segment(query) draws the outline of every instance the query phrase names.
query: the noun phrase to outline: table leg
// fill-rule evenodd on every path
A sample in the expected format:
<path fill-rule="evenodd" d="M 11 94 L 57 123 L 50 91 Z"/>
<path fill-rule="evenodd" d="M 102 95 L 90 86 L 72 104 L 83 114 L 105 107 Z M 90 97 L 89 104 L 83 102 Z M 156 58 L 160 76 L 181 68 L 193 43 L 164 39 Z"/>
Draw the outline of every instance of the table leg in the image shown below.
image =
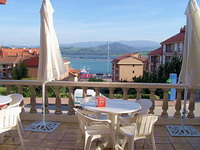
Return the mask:
<path fill-rule="evenodd" d="M 118 116 L 119 115 L 115 114 L 108 113 L 108 119 L 111 120 L 112 124 L 112 126 L 114 133 L 115 141 L 113 141 L 111 137 L 108 139 L 108 146 L 109 148 L 113 148 L 115 145 L 115 150 L 117 146 L 116 135 L 116 133 L 117 129 L 116 131 L 117 127 Z"/>

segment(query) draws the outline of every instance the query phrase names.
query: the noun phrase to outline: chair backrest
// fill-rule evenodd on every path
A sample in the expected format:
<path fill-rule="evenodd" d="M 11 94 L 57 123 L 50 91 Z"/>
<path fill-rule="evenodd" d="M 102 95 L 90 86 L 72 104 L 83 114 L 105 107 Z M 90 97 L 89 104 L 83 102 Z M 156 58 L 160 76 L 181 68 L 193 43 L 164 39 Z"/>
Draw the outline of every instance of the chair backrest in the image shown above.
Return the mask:
<path fill-rule="evenodd" d="M 141 109 L 137 112 L 139 115 L 143 114 L 147 114 L 149 110 L 149 109 L 152 105 L 153 104 L 151 100 L 147 99 L 141 99 L 134 101 L 141 105 Z"/>
<path fill-rule="evenodd" d="M 83 98 L 83 101 L 81 102 L 85 103 L 91 100 L 96 100 L 96 96 L 91 96 L 93 97 L 87 97 Z"/>
<path fill-rule="evenodd" d="M 21 94 L 9 94 L 8 97 L 9 95 L 12 99 L 12 100 L 8 106 L 8 108 L 16 107 L 20 105 L 20 104 L 24 98 Z"/>
<path fill-rule="evenodd" d="M 17 125 L 17 121 L 20 113 L 21 113 L 21 107 L 12 107 L 14 108 L 9 108 L 0 110 L 0 133 L 4 132 L 9 130 Z"/>
<path fill-rule="evenodd" d="M 81 130 L 84 131 L 88 128 L 87 127 L 90 123 L 95 121 L 96 120 L 85 115 L 89 115 L 86 113 L 88 112 L 84 110 L 74 109 L 77 115 L 79 121 L 79 125 Z"/>
<path fill-rule="evenodd" d="M 154 125 L 158 119 L 158 116 L 154 115 L 140 115 L 142 116 L 137 116 L 135 119 L 136 128 L 135 132 L 135 136 L 147 136 L 151 134 L 153 130 Z"/>

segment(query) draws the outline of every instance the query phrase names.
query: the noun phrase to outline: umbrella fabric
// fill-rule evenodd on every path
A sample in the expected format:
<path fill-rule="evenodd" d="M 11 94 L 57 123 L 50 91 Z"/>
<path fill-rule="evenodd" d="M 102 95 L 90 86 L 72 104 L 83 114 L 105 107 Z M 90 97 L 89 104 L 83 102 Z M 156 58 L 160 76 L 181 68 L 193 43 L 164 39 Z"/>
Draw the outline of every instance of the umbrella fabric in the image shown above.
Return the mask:
<path fill-rule="evenodd" d="M 54 11 L 51 4 L 49 0 L 43 0 L 43 3 L 40 11 L 41 19 L 40 39 L 40 51 L 39 64 L 37 80 L 42 82 L 46 82 L 62 78 L 64 75 L 66 71 L 61 54 L 58 41 L 57 39 L 55 30 L 53 24 L 53 13 Z"/>
<path fill-rule="evenodd" d="M 183 62 L 180 75 L 179 80 L 180 83 L 184 83 L 186 86 L 190 86 L 191 87 L 200 84 L 200 39 L 200 10 L 196 0 L 190 0 L 187 7 L 185 14 L 187 18 L 187 22 L 185 36 L 184 43 L 183 58 Z"/>

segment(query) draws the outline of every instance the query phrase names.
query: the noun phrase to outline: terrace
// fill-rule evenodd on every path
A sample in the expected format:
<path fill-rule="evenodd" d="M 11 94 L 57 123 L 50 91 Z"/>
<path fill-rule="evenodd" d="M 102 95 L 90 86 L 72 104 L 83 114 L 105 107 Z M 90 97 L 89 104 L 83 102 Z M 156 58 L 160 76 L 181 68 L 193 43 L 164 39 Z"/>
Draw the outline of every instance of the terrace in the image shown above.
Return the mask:
<path fill-rule="evenodd" d="M 183 85 L 163 84 L 131 83 L 104 82 L 100 83 L 88 82 L 79 82 L 57 81 L 54 81 L 47 83 L 47 86 L 51 86 L 55 87 L 56 93 L 56 98 L 46 98 L 45 103 L 47 110 L 46 119 L 49 121 L 57 121 L 62 123 L 53 133 L 44 133 L 25 131 L 24 137 L 27 149 L 44 149 L 49 150 L 54 149 L 58 150 L 63 149 L 74 149 L 75 144 L 78 131 L 78 121 L 73 109 L 74 107 L 74 101 L 73 99 L 74 89 L 78 87 L 83 89 L 83 96 L 86 97 L 86 92 L 88 88 L 94 88 L 98 96 L 101 88 L 109 88 L 109 97 L 114 99 L 114 90 L 117 88 L 121 88 L 123 92 L 123 99 L 126 100 L 128 99 L 128 90 L 134 88 L 137 92 L 137 98 L 135 99 L 140 99 L 144 88 L 148 88 L 150 92 L 150 98 L 154 104 L 150 109 L 150 113 L 154 113 L 159 115 L 159 119 L 156 124 L 155 131 L 156 144 L 158 150 L 163 149 L 168 150 L 200 149 L 200 137 L 172 137 L 168 132 L 165 125 L 181 124 L 181 118 L 182 106 L 183 102 L 181 97 L 184 87 Z M 22 94 L 24 86 L 29 86 L 31 89 L 31 97 L 24 100 L 25 105 L 23 113 L 21 114 L 21 118 L 23 122 L 24 127 L 31 124 L 35 120 L 41 120 L 41 111 L 39 107 L 40 103 L 40 98 L 36 98 L 35 93 L 35 87 L 41 85 L 41 82 L 33 81 L 2 80 L 1 79 L 0 84 L 4 85 L 7 89 L 6 94 L 9 94 L 12 86 L 17 86 L 17 92 Z M 196 100 L 196 91 L 200 87 L 195 87 L 189 90 L 191 94 L 187 103 L 187 125 L 193 125 L 198 130 L 200 130 L 199 112 L 198 107 L 199 103 Z M 13 142 L 10 137 L 6 137 L 4 141 L 0 146 L 0 149 L 20 149 L 20 144 L 17 137 Z M 177 100 L 173 102 L 168 102 L 168 92 L 170 88 L 175 88 L 177 91 Z M 69 98 L 60 98 L 60 91 L 61 87 L 67 87 L 69 90 Z M 161 100 L 156 100 L 155 93 L 156 89 L 162 89 L 164 92 L 164 98 Z M 143 149 L 140 144 L 136 142 L 136 149 L 139 150 Z M 147 144 L 144 149 L 151 149 L 151 147 Z M 80 147 L 81 150 L 84 147 Z"/>

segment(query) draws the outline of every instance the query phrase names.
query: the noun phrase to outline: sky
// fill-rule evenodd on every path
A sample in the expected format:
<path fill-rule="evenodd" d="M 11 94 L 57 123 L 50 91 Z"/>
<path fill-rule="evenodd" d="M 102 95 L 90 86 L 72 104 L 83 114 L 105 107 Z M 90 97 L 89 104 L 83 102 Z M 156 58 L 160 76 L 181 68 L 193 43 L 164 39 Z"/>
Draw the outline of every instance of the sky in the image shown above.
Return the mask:
<path fill-rule="evenodd" d="M 188 0 L 50 0 L 54 9 L 54 24 L 59 43 L 64 44 L 80 42 L 95 41 L 110 41 L 129 40 L 127 41 L 136 40 L 147 40 L 160 42 L 178 33 L 180 28 L 184 26 L 186 21 L 184 13 L 187 6 Z M 40 37 L 40 16 L 39 12 L 42 4 L 42 0 L 7 0 L 7 5 L 0 5 L 0 45 L 19 45 L 28 46 L 39 45 Z M 200 0 L 196 1 L 200 4 Z"/>

